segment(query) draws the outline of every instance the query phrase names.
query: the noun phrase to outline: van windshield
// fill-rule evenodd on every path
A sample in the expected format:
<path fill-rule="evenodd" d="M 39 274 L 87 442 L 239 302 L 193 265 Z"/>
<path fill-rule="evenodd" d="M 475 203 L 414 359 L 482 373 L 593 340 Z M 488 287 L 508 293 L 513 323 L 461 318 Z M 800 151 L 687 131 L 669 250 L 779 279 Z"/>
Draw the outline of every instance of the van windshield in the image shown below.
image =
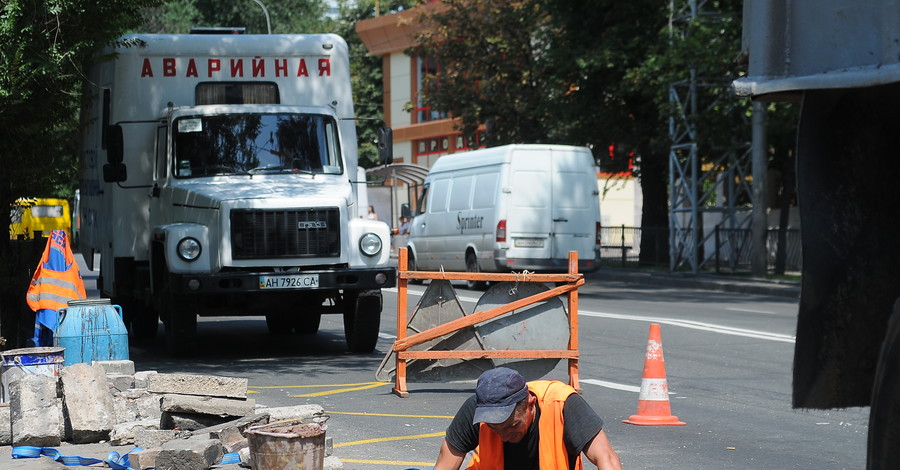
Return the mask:
<path fill-rule="evenodd" d="M 179 178 L 191 178 L 221 175 L 269 173 L 341 174 L 343 170 L 335 121 L 330 116 L 310 114 L 231 114 L 226 115 L 192 116 L 177 118 L 173 126 L 174 147 L 173 174 Z"/>

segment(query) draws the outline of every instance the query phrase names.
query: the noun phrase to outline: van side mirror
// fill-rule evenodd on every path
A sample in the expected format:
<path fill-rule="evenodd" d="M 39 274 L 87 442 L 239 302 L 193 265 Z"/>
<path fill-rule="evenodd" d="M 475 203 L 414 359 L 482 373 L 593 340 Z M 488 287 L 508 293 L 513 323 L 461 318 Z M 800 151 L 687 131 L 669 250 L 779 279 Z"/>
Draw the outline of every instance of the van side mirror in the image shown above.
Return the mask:
<path fill-rule="evenodd" d="M 377 132 L 377 142 L 376 142 L 379 152 L 379 158 L 382 165 L 387 165 L 393 163 L 393 155 L 392 146 L 393 142 L 392 131 L 391 127 L 381 126 Z"/>
<path fill-rule="evenodd" d="M 411 218 L 412 214 L 410 209 L 410 205 L 407 203 L 402 203 L 400 207 L 401 217 L 407 218 Z"/>
<path fill-rule="evenodd" d="M 119 125 L 110 125 L 107 130 L 107 143 L 106 147 L 107 151 L 107 161 L 111 164 L 122 164 L 124 157 L 124 143 L 122 127 Z"/>

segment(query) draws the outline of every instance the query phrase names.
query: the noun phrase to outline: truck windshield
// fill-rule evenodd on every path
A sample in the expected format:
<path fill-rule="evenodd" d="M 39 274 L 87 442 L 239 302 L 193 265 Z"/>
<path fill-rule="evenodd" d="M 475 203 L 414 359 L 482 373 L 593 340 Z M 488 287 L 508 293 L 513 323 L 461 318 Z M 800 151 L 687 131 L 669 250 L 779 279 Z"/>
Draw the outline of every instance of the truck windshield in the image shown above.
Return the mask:
<path fill-rule="evenodd" d="M 274 173 L 341 174 L 343 170 L 337 138 L 336 124 L 332 118 L 325 115 L 303 114 L 234 114 L 226 115 L 192 116 L 178 118 L 174 124 L 174 176 L 181 178 L 203 177 L 217 175 Z"/>

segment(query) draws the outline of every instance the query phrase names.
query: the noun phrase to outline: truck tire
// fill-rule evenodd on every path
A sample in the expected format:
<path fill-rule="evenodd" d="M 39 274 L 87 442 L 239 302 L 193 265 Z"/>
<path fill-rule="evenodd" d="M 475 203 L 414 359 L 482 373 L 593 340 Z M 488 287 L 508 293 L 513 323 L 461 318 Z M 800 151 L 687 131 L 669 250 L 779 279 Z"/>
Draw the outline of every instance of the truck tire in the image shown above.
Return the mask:
<path fill-rule="evenodd" d="M 873 390 L 868 433 L 867 470 L 883 470 L 895 468 L 900 460 L 900 298 L 894 303 L 893 313 L 889 321 L 888 328 L 881 350 L 873 386 Z"/>
<path fill-rule="evenodd" d="M 469 252 L 466 256 L 466 264 L 467 272 L 474 273 L 480 273 L 481 271 L 478 264 L 476 254 Z M 467 280 L 466 283 L 467 288 L 471 290 L 486 290 L 487 286 L 487 282 L 483 281 L 475 281 Z"/>
<path fill-rule="evenodd" d="M 345 338 L 349 352 L 354 353 L 370 353 L 374 351 L 380 330 L 380 319 L 383 305 L 381 291 L 350 292 L 346 293 L 344 298 L 345 310 L 343 315 Z"/>
<path fill-rule="evenodd" d="M 189 356 L 194 352 L 196 343 L 198 301 L 195 296 L 176 294 L 171 285 L 173 281 L 170 279 L 161 293 L 163 297 L 162 302 L 166 319 L 165 324 L 165 340 L 167 352 L 174 356 Z"/>

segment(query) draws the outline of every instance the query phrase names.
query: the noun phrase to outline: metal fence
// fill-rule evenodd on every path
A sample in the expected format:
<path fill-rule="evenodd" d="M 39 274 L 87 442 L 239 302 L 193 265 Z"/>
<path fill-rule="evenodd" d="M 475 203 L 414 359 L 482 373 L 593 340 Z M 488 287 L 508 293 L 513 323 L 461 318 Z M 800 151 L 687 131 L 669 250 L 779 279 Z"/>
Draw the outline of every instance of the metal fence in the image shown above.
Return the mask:
<path fill-rule="evenodd" d="M 601 263 L 625 266 L 637 264 L 669 267 L 668 240 L 668 227 L 643 228 L 622 226 L 603 227 L 601 235 Z M 718 272 L 738 273 L 751 271 L 752 249 L 752 229 L 728 229 L 716 227 L 714 236 L 703 246 L 705 266 Z M 799 272 L 802 268 L 800 230 L 790 229 L 784 232 L 784 267 L 786 272 Z M 780 234 L 778 229 L 769 229 L 767 233 L 767 272 L 775 272 Z M 642 234 L 648 234 L 652 231 L 653 235 L 652 239 L 657 246 L 650 248 L 654 256 L 646 256 L 641 260 L 641 244 Z"/>

